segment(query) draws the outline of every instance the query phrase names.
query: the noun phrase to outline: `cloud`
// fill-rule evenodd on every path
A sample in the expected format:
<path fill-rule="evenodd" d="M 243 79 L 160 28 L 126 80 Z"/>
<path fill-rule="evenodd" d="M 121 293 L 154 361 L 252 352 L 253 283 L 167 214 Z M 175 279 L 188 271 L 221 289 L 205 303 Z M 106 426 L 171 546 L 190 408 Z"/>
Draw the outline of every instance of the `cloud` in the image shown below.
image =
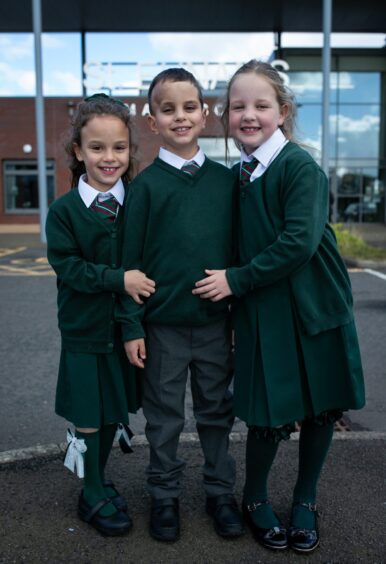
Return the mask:
<path fill-rule="evenodd" d="M 32 34 L 21 34 L 21 36 L 17 38 L 14 38 L 8 35 L 2 34 L 0 36 L 0 49 L 2 53 L 4 59 L 9 61 L 22 59 L 25 58 L 32 59 L 33 51 L 33 38 Z"/>
<path fill-rule="evenodd" d="M 296 95 L 303 95 L 307 92 L 321 92 L 323 88 L 323 78 L 322 73 L 308 72 L 298 72 L 296 76 L 290 77 L 290 83 L 289 85 Z M 340 72 L 339 77 L 339 90 L 346 90 L 353 89 L 354 85 L 351 74 L 347 72 Z M 338 87 L 338 77 L 337 73 L 331 73 L 330 78 L 330 88 L 335 91 Z"/>
<path fill-rule="evenodd" d="M 81 77 L 69 72 L 54 71 L 45 81 L 44 88 L 45 95 L 81 95 Z"/>
<path fill-rule="evenodd" d="M 357 119 L 351 118 L 342 114 L 335 114 L 330 116 L 330 125 L 331 131 L 340 131 L 337 140 L 339 145 L 337 150 L 339 159 L 343 159 L 348 158 L 352 159 L 371 158 L 378 158 L 379 154 L 379 137 L 380 117 L 372 115 L 366 114 Z M 322 128 L 319 124 L 316 134 L 305 138 L 300 137 L 301 143 L 312 148 L 305 147 L 318 161 L 321 155 L 322 135 Z"/>
<path fill-rule="evenodd" d="M 331 47 L 362 47 L 381 48 L 385 46 L 386 39 L 386 35 L 382 33 L 367 34 L 365 33 L 331 33 Z M 282 45 L 284 48 L 289 47 L 323 47 L 323 33 L 314 33 L 284 32 L 282 35 Z"/>
<path fill-rule="evenodd" d="M 7 83 L 12 90 L 14 95 L 14 87 L 16 86 L 20 90 L 22 95 L 34 95 L 35 89 L 35 75 L 34 71 L 29 70 L 17 69 L 6 63 L 0 63 L 0 82 Z"/>
<path fill-rule="evenodd" d="M 166 60 L 180 62 L 200 61 L 205 62 L 211 61 L 220 62 L 245 62 L 252 58 L 267 59 L 271 53 L 274 46 L 272 33 L 190 33 L 149 33 L 149 42 L 157 53 L 159 60 Z"/>
<path fill-rule="evenodd" d="M 379 131 L 380 122 L 380 118 L 381 117 L 367 114 L 363 115 L 360 119 L 354 119 L 344 115 L 340 114 L 336 115 L 330 115 L 330 122 L 333 128 L 338 126 L 340 135 L 344 140 L 343 133 L 358 134 L 362 134 L 370 131 L 375 132 Z"/>
<path fill-rule="evenodd" d="M 65 47 L 65 44 L 62 40 L 58 34 L 52 35 L 54 34 L 43 33 L 42 36 L 42 45 L 44 48 L 51 49 L 60 49 L 64 47 Z"/>

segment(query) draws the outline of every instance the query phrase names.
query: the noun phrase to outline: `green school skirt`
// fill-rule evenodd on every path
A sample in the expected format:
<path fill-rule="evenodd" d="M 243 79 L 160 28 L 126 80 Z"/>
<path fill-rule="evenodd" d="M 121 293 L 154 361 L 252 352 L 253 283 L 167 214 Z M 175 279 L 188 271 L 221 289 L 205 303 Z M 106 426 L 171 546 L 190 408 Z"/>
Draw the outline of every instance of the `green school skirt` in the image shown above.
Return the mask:
<path fill-rule="evenodd" d="M 130 365 L 122 345 L 118 340 L 115 344 L 113 353 L 101 354 L 77 353 L 62 349 L 61 353 L 57 386 L 55 410 L 57 414 L 65 418 L 79 428 L 99 428 L 104 425 L 112 423 L 129 423 L 128 412 L 135 413 L 140 406 L 140 392 L 136 368 Z"/>
<path fill-rule="evenodd" d="M 307 417 L 315 417 L 327 411 L 342 411 L 362 408 L 365 402 L 364 385 L 359 346 L 354 322 L 309 337 L 302 328 L 294 307 L 288 282 L 284 280 L 274 285 L 249 294 L 238 302 L 235 313 L 235 358 L 234 413 L 249 425 L 273 427 L 303 420 Z"/>

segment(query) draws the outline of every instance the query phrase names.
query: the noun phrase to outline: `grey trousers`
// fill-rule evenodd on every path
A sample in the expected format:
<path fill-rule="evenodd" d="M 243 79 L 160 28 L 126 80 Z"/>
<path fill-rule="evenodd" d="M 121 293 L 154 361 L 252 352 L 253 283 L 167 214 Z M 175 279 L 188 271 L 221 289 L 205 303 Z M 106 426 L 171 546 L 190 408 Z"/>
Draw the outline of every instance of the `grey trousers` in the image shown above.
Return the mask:
<path fill-rule="evenodd" d="M 185 423 L 184 404 L 188 370 L 190 368 L 193 408 L 197 430 L 204 455 L 203 478 L 205 493 L 210 497 L 232 492 L 235 480 L 235 464 L 228 452 L 229 435 L 234 419 L 232 412 L 232 396 L 229 387 L 233 374 L 229 321 L 223 320 L 207 326 L 189 328 L 158 325 L 148 325 L 146 338 L 147 358 L 144 374 L 143 411 L 147 422 L 145 430 L 150 446 L 150 462 L 146 470 L 148 490 L 151 496 L 157 498 L 178 497 L 181 490 L 181 479 L 185 463 L 177 457 L 179 437 Z"/>

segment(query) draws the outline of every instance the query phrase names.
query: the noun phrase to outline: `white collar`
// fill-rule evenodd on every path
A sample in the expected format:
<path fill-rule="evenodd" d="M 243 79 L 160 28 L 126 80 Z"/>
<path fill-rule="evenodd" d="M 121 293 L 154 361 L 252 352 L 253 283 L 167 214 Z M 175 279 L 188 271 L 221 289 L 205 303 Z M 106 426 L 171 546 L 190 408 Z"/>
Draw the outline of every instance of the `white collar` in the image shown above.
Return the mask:
<path fill-rule="evenodd" d="M 271 137 L 255 150 L 252 154 L 248 155 L 245 153 L 244 149 L 241 149 L 241 162 L 246 161 L 250 161 L 254 157 L 266 168 L 270 163 L 272 159 L 280 148 L 288 141 L 279 127 L 271 136 Z"/>
<path fill-rule="evenodd" d="M 159 158 L 163 161 L 172 166 L 178 169 L 180 169 L 186 164 L 194 160 L 201 167 L 205 160 L 205 155 L 201 148 L 196 153 L 191 159 L 187 160 L 171 152 L 163 147 L 161 147 L 159 151 Z"/>
<path fill-rule="evenodd" d="M 99 199 L 104 199 L 109 196 L 113 195 L 122 207 L 124 201 L 125 195 L 125 191 L 123 183 L 121 177 L 112 188 L 106 192 L 102 192 L 95 189 L 88 184 L 85 180 L 86 175 L 85 174 L 80 177 L 78 185 L 79 194 L 87 208 L 90 207 L 92 203 L 98 195 L 103 197 Z"/>

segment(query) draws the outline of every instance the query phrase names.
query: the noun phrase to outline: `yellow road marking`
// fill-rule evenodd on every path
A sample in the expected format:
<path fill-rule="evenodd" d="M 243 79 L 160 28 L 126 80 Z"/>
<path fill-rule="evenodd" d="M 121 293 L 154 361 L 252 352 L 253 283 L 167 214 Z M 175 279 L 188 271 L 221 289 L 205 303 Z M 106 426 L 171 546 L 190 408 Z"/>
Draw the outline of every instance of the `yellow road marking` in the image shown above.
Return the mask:
<path fill-rule="evenodd" d="M 12 249 L 8 248 L 0 248 L 0 258 L 13 254 L 21 252 L 27 249 L 27 247 L 23 246 L 19 247 L 13 248 Z"/>
<path fill-rule="evenodd" d="M 28 265 L 32 264 L 41 265 L 47 266 L 48 264 L 46 257 L 30 258 L 27 257 L 25 258 L 12 259 L 9 264 L 19 265 L 23 266 L 24 265 Z"/>
<path fill-rule="evenodd" d="M 54 270 L 40 267 L 40 269 L 32 270 L 34 269 L 20 268 L 14 267 L 10 265 L 0 265 L 0 276 L 55 276 Z"/>

